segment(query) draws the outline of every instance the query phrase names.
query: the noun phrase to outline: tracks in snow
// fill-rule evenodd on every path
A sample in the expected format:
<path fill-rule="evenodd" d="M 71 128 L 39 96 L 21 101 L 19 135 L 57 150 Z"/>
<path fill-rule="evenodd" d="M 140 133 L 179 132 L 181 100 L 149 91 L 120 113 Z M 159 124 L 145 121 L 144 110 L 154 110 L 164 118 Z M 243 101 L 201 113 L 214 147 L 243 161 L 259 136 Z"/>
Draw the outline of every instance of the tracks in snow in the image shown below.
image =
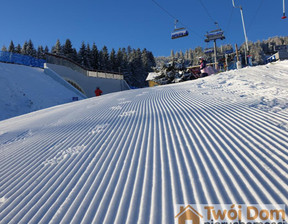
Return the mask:
<path fill-rule="evenodd" d="M 172 87 L 158 88 L 121 93 L 122 98 L 117 98 L 120 94 L 84 101 L 61 108 L 57 108 L 60 112 L 37 119 L 37 112 L 34 118 L 30 116 L 31 126 L 18 126 L 19 131 L 12 136 L 13 128 L 0 136 L 0 223 L 113 223 L 174 223 L 174 206 L 178 203 L 198 204 L 203 203 L 245 203 L 258 204 L 287 203 L 287 132 L 276 125 L 288 119 L 287 114 L 268 113 L 249 107 L 250 102 L 243 101 L 235 102 L 220 101 L 209 96 Z"/>

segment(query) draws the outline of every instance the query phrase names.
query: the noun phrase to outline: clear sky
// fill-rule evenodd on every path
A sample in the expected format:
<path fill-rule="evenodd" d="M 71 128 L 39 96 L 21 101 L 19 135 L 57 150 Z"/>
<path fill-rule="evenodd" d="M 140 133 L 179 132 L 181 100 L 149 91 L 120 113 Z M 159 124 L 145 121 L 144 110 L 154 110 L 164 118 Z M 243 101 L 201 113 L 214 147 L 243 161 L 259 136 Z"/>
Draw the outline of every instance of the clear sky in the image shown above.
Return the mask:
<path fill-rule="evenodd" d="M 71 40 L 74 47 L 78 50 L 82 42 L 93 44 L 94 41 L 100 50 L 105 44 L 110 51 L 113 47 L 117 52 L 119 47 L 125 47 L 129 45 L 133 48 L 146 48 L 156 56 L 169 56 L 172 48 L 175 51 L 198 47 L 213 47 L 211 42 L 208 46 L 204 41 L 206 32 L 216 29 L 214 22 L 217 21 L 225 33 L 226 40 L 217 42 L 218 47 L 222 44 L 241 44 L 245 41 L 239 9 L 233 9 L 231 0 L 155 0 L 165 11 L 158 6 L 151 0 L 83 0 L 79 1 L 73 0 L 51 0 L 47 1 L 39 0 L 10 0 L 1 2 L 1 26 L 0 45 L 8 47 L 12 39 L 15 45 L 19 43 L 22 47 L 25 40 L 32 39 L 36 49 L 38 45 L 48 46 L 50 50 L 58 38 L 63 45 L 67 37 Z M 288 19 L 282 21 L 281 17 L 283 13 L 282 0 L 235 0 L 236 4 L 243 6 L 244 17 L 246 25 L 248 39 L 252 41 L 263 40 L 273 36 L 288 36 Z M 172 40 L 170 36 L 174 28 L 174 16 L 187 27 L 190 33 L 188 37 Z"/>

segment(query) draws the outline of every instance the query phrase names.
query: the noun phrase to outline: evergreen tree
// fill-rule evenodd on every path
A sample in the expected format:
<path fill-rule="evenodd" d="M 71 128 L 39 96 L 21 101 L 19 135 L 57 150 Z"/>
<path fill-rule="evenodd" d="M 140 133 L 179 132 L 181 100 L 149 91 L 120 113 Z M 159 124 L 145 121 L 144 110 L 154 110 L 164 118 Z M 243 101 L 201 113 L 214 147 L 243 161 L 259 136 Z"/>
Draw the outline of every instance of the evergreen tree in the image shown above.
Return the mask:
<path fill-rule="evenodd" d="M 88 43 L 86 47 L 86 53 L 87 63 L 86 67 L 87 69 L 91 69 L 93 67 L 91 66 L 92 60 L 92 54 L 89 43 Z"/>
<path fill-rule="evenodd" d="M 15 53 L 20 54 L 21 54 L 21 46 L 22 45 L 18 44 L 15 49 Z"/>
<path fill-rule="evenodd" d="M 78 61 L 83 67 L 87 67 L 88 63 L 87 62 L 87 51 L 86 46 L 84 42 L 82 42 L 81 46 L 78 53 Z"/>
<path fill-rule="evenodd" d="M 59 39 L 57 39 L 56 43 L 52 48 L 52 53 L 58 55 L 62 55 L 62 47 Z"/>
<path fill-rule="evenodd" d="M 72 47 L 72 43 L 71 43 L 70 39 L 66 39 L 64 46 L 62 48 L 63 55 L 68 58 L 73 60 L 74 59 L 75 59 L 74 51 Z"/>
<path fill-rule="evenodd" d="M 28 44 L 26 40 L 23 45 L 21 50 L 21 54 L 26 55 L 28 54 L 27 51 Z"/>
<path fill-rule="evenodd" d="M 110 65 L 110 70 L 114 72 L 118 72 L 118 69 L 116 57 L 116 53 L 113 47 L 110 53 L 110 59 L 109 57 Z"/>
<path fill-rule="evenodd" d="M 121 73 L 121 72 L 123 69 L 124 68 L 123 63 L 123 53 L 121 49 L 122 48 L 119 48 L 116 55 L 116 59 L 115 66 L 117 69 L 117 71 Z"/>
<path fill-rule="evenodd" d="M 143 65 L 141 55 L 141 50 L 138 48 L 137 50 L 133 49 L 130 55 L 130 61 L 131 71 L 132 75 L 130 81 L 132 86 L 139 87 L 144 87 L 145 85 L 145 81 L 146 77 L 144 77 L 145 71 L 143 67 Z"/>
<path fill-rule="evenodd" d="M 47 54 L 45 53 L 49 53 L 49 49 L 47 45 L 46 45 L 44 49 L 44 53 Z"/>
<path fill-rule="evenodd" d="M 174 57 L 177 58 L 181 57 L 180 56 L 179 52 L 176 52 Z"/>
<path fill-rule="evenodd" d="M 127 52 L 128 58 L 130 56 L 133 50 L 132 50 L 131 46 L 128 46 L 127 48 Z"/>
<path fill-rule="evenodd" d="M 15 53 L 15 47 L 13 41 L 11 41 L 8 49 L 9 52 Z"/>
<path fill-rule="evenodd" d="M 107 71 L 109 67 L 109 56 L 108 49 L 105 45 L 100 52 L 99 55 L 99 66 L 101 70 Z"/>
<path fill-rule="evenodd" d="M 171 50 L 170 57 L 173 59 L 175 57 L 174 50 Z"/>
<path fill-rule="evenodd" d="M 130 64 L 128 60 L 128 55 L 126 49 L 127 48 L 122 48 L 121 51 L 121 56 L 119 55 L 117 55 L 117 59 L 120 63 L 120 73 L 124 75 L 124 79 L 127 80 L 128 80 L 130 75 L 131 75 L 131 68 Z M 120 49 L 118 50 L 120 51 Z M 120 52 L 118 53 L 120 54 Z"/>
<path fill-rule="evenodd" d="M 179 58 L 182 59 L 184 59 L 184 55 L 181 49 L 179 53 Z"/>
<path fill-rule="evenodd" d="M 6 52 L 7 52 L 7 49 L 5 45 L 3 45 L 1 51 Z"/>
<path fill-rule="evenodd" d="M 91 63 L 92 69 L 93 69 L 97 70 L 99 66 L 99 53 L 97 47 L 95 43 L 93 43 L 91 53 Z"/>
<path fill-rule="evenodd" d="M 129 58 L 126 48 L 122 48 L 122 59 L 123 63 L 125 66 L 129 64 Z"/>
<path fill-rule="evenodd" d="M 30 40 L 28 42 L 26 49 L 26 54 L 33 57 L 36 57 L 36 51 L 32 42 L 30 38 Z"/>
<path fill-rule="evenodd" d="M 45 58 L 43 46 L 41 44 L 39 47 L 38 45 L 37 54 L 37 58 L 42 59 L 44 59 Z"/>
<path fill-rule="evenodd" d="M 117 60 L 120 64 L 120 72 L 124 77 L 125 80 L 129 86 L 132 86 L 132 81 L 129 81 L 133 79 L 132 78 L 131 66 L 129 62 L 129 57 L 126 48 L 122 48 L 120 54 L 120 48 L 117 54 Z"/>
<path fill-rule="evenodd" d="M 148 74 L 148 73 L 153 71 L 152 67 L 154 67 L 156 65 L 154 57 L 152 53 L 146 50 L 148 49 L 144 48 L 142 51 L 141 60 L 142 60 L 142 64 L 144 68 L 145 73 L 146 73 L 147 76 Z"/>

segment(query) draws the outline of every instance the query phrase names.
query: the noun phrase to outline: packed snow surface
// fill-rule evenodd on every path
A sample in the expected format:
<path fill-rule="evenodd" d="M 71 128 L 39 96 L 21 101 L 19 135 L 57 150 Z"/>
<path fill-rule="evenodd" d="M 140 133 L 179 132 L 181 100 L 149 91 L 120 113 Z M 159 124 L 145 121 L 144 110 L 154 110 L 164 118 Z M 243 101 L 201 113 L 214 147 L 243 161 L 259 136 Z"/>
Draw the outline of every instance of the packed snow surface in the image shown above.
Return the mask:
<path fill-rule="evenodd" d="M 0 122 L 0 223 L 175 223 L 175 204 L 204 204 L 208 203 L 221 204 L 287 204 L 288 92 L 288 61 L 227 72 L 188 82 L 164 86 L 119 92 L 50 108 Z"/>
<path fill-rule="evenodd" d="M 72 101 L 72 97 L 74 97 L 75 93 L 68 89 L 45 74 L 43 69 L 20 65 L 0 63 L 0 120 L 2 120 L 27 113 L 57 105 L 67 103 Z"/>

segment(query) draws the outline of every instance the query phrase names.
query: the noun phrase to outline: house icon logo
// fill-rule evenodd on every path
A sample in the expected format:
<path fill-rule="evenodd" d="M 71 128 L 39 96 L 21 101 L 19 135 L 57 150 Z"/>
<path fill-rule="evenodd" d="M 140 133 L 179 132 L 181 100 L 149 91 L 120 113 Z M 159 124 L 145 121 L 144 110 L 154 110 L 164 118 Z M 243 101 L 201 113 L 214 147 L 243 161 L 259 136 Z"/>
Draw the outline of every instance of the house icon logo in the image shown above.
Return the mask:
<path fill-rule="evenodd" d="M 184 206 L 180 206 L 180 211 L 175 217 L 175 219 L 178 219 L 178 224 L 188 224 L 186 223 L 193 224 L 200 224 L 200 218 L 203 218 L 203 216 L 195 210 L 192 206 L 188 205 L 184 208 Z"/>

